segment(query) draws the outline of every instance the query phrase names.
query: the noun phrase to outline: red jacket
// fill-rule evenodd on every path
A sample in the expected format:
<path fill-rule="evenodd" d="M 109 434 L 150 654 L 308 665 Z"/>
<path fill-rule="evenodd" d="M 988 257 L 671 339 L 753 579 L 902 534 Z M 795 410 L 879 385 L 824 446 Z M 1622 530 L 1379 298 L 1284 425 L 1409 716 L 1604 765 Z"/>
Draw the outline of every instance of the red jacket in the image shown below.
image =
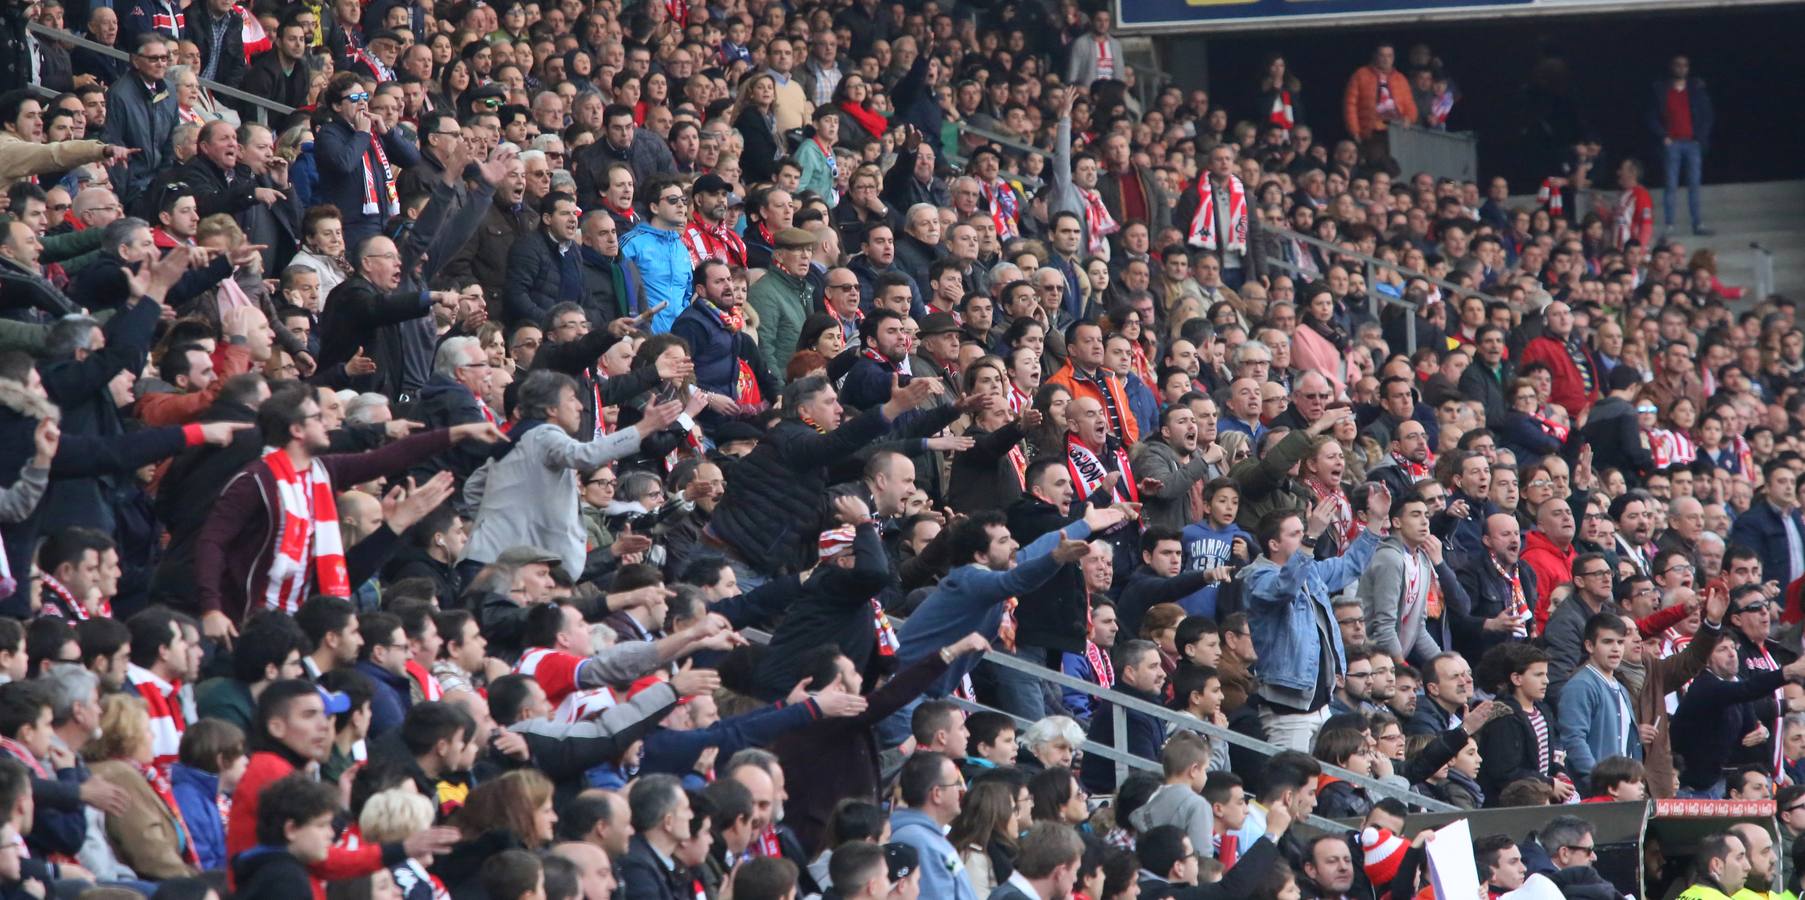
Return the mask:
<path fill-rule="evenodd" d="M 1570 543 L 1564 551 L 1556 547 L 1546 535 L 1537 530 L 1524 533 L 1521 561 L 1529 566 L 1534 573 L 1537 590 L 1534 634 L 1540 634 L 1546 623 L 1550 610 L 1550 598 L 1555 587 L 1572 581 L 1572 564 L 1578 553 Z M 1547 502 L 1566 502 L 1556 498 Z"/>
<path fill-rule="evenodd" d="M 1603 374 L 1589 348 L 1583 351 L 1590 362 L 1594 377 L 1591 389 L 1587 390 L 1580 370 L 1573 360 L 1563 342 L 1544 333 L 1528 343 L 1518 364 L 1519 371 L 1533 362 L 1542 362 L 1550 368 L 1553 377 L 1551 400 L 1566 410 L 1573 421 L 1577 422 L 1581 413 L 1600 397 L 1600 384 Z"/>
<path fill-rule="evenodd" d="M 227 860 L 258 845 L 256 826 L 260 794 L 270 784 L 297 771 L 295 763 L 281 752 L 259 751 L 252 755 L 233 797 L 226 828 Z M 385 866 L 385 850 L 400 861 L 400 844 L 384 845 L 365 844 L 355 850 L 333 847 L 323 861 L 309 868 L 316 879 L 335 881 L 366 876 Z"/>
<path fill-rule="evenodd" d="M 223 344 L 210 356 L 217 376 L 207 389 L 197 392 L 161 392 L 145 393 L 136 400 L 136 415 L 142 421 L 151 426 L 179 425 L 194 421 L 214 402 L 228 378 L 250 371 L 251 358 L 248 350 L 241 346 Z"/>

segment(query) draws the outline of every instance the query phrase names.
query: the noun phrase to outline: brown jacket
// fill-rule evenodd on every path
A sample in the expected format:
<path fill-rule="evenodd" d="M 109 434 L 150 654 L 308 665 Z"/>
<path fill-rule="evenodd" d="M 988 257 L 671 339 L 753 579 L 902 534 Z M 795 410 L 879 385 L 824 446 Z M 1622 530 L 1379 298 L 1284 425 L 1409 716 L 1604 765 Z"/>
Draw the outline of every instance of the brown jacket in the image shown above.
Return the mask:
<path fill-rule="evenodd" d="M 1648 790 L 1653 799 L 1667 799 L 1673 796 L 1674 773 L 1670 735 L 1671 721 L 1664 697 L 1689 682 L 1704 669 L 1716 644 L 1713 638 L 1723 633 L 1703 624 L 1684 650 L 1672 656 L 1647 664 L 1645 679 L 1640 692 L 1635 699 L 1636 722 L 1655 725 L 1654 741 L 1643 741 Z"/>
<path fill-rule="evenodd" d="M 144 879 L 155 880 L 195 876 L 198 871 L 185 860 L 179 849 L 179 833 L 182 827 L 177 813 L 160 800 L 143 776 L 127 762 L 115 759 L 91 763 L 92 775 L 124 789 L 130 796 L 124 815 L 106 815 L 107 836 L 119 859 Z"/>
<path fill-rule="evenodd" d="M 1224 695 L 1222 710 L 1225 714 L 1233 711 L 1246 704 L 1258 690 L 1258 679 L 1234 654 L 1224 653 L 1220 659 L 1219 674 Z"/>
<path fill-rule="evenodd" d="M 163 392 L 147 393 L 136 399 L 137 418 L 149 425 L 156 426 L 182 425 L 195 421 L 201 413 L 211 406 L 228 378 L 249 371 L 251 362 L 248 350 L 241 346 L 224 343 L 211 355 L 216 377 L 206 390 L 195 392 Z"/>
<path fill-rule="evenodd" d="M 96 140 L 67 141 L 46 143 L 27 142 L 11 132 L 0 132 L 0 189 L 7 189 L 15 182 L 30 176 L 64 171 L 100 160 L 105 155 L 106 143 Z"/>

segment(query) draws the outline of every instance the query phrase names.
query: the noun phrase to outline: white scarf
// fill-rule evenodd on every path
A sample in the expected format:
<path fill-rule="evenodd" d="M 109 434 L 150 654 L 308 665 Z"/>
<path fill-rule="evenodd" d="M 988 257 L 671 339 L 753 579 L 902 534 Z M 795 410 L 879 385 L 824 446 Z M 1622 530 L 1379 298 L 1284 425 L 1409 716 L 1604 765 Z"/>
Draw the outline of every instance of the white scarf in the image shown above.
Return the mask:
<path fill-rule="evenodd" d="M 1211 179 L 1207 174 L 1200 177 L 1196 189 L 1199 195 L 1199 208 L 1191 224 L 1188 243 L 1196 247 L 1211 250 L 1222 248 L 1238 253 L 1246 253 L 1248 246 L 1248 209 L 1244 185 L 1236 175 L 1228 175 L 1228 212 L 1230 221 L 1226 238 L 1219 236 L 1214 189 Z"/>

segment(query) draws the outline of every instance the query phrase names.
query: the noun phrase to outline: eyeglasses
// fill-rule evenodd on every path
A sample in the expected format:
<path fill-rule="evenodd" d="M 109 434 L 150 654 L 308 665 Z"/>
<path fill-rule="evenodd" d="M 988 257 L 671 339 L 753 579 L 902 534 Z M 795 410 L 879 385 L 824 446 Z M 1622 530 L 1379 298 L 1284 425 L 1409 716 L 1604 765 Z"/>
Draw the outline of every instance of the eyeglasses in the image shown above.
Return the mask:
<path fill-rule="evenodd" d="M 1672 572 L 1679 572 L 1689 574 L 1695 571 L 1694 567 L 1689 564 L 1677 564 L 1662 570 L 1662 574 L 1666 574 Z"/>
<path fill-rule="evenodd" d="M 963 792 L 967 790 L 967 786 L 965 782 L 961 781 L 934 785 L 938 788 L 947 789 L 955 789 Z"/>
<path fill-rule="evenodd" d="M 1606 577 L 1612 577 L 1612 572 L 1608 569 L 1604 570 L 1595 570 L 1583 573 L 1577 576 L 1583 578 Z"/>
<path fill-rule="evenodd" d="M 171 57 L 168 53 L 157 55 L 140 55 L 139 58 L 147 62 L 154 63 L 166 63 L 170 61 Z"/>
<path fill-rule="evenodd" d="M 542 345 L 542 340 L 528 338 L 517 341 L 512 345 L 512 349 L 536 349 Z"/>
<path fill-rule="evenodd" d="M 612 487 L 617 484 L 617 479 L 613 478 L 594 478 L 583 483 L 587 486 L 603 486 Z"/>

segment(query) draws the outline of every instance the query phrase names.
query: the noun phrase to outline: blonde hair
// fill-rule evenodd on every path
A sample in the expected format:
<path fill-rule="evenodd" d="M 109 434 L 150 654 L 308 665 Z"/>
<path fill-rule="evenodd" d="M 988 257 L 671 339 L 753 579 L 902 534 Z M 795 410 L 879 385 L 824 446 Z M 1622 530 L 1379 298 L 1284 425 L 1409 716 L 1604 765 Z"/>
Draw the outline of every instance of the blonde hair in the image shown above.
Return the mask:
<path fill-rule="evenodd" d="M 203 218 L 198 225 L 195 235 L 195 241 L 200 244 L 211 238 L 222 236 L 226 238 L 228 247 L 236 247 L 244 239 L 244 232 L 230 215 L 223 213 L 218 213 Z"/>
<path fill-rule="evenodd" d="M 84 749 L 90 760 L 128 759 L 145 742 L 151 739 L 151 725 L 147 704 L 135 694 L 109 694 L 101 701 L 100 736 Z"/>
<path fill-rule="evenodd" d="M 474 838 L 486 832 L 501 829 L 511 830 L 528 848 L 536 848 L 541 841 L 534 832 L 536 815 L 539 808 L 552 799 L 553 784 L 536 770 L 516 769 L 479 786 L 470 792 L 465 804 L 453 815 L 451 823 L 462 831 L 466 839 Z"/>
<path fill-rule="evenodd" d="M 366 840 L 378 843 L 399 842 L 416 832 L 424 830 L 433 824 L 435 813 L 433 801 L 417 793 L 395 788 L 375 793 L 366 801 L 359 818 L 359 824 L 362 834 Z"/>

